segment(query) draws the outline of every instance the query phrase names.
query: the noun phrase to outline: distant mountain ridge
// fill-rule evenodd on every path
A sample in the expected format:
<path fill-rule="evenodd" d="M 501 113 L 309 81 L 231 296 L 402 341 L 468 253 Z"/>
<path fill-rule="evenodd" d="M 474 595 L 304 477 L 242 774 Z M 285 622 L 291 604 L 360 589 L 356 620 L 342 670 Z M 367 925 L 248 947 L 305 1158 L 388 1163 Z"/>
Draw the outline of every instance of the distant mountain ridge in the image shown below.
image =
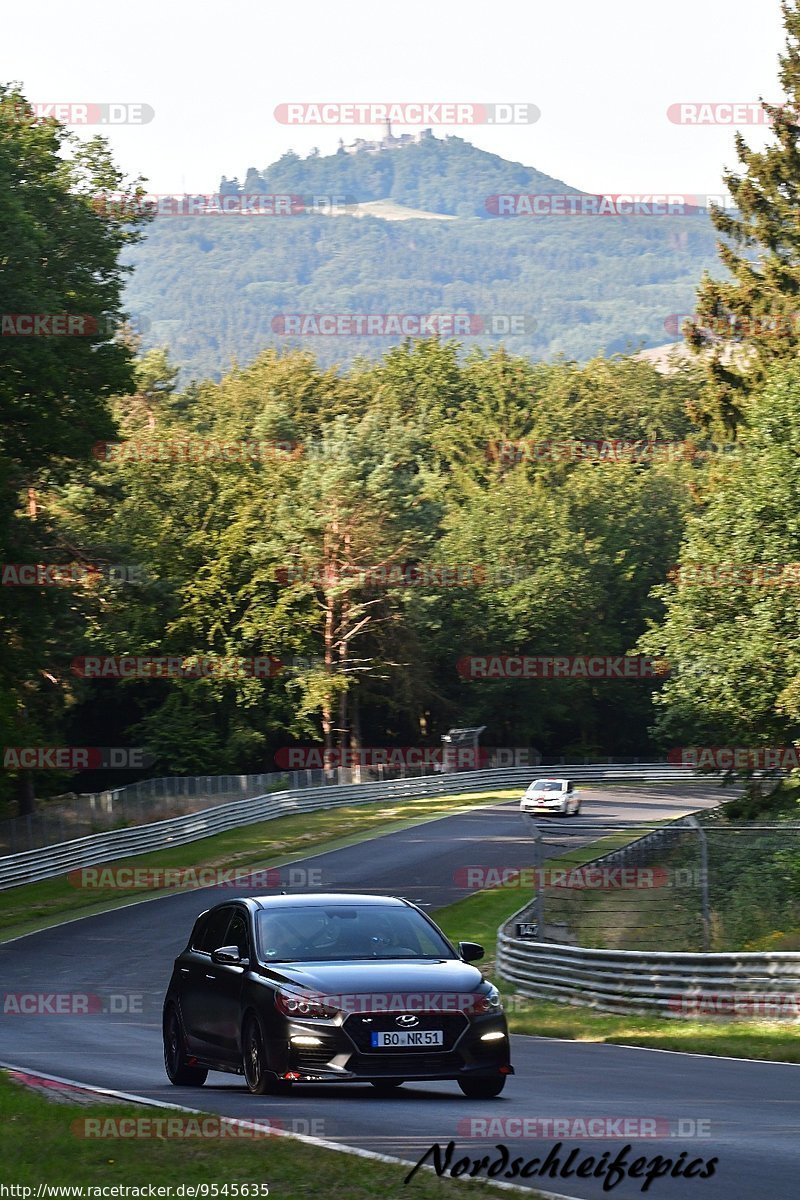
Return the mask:
<path fill-rule="evenodd" d="M 332 215 L 300 209 L 292 215 L 218 214 L 155 218 L 142 242 L 124 256 L 136 268 L 126 287 L 126 305 L 133 318 L 144 317 L 144 346 L 167 345 L 186 382 L 190 377 L 219 376 L 235 360 L 246 365 L 264 348 L 300 347 L 314 352 L 321 365 L 346 364 L 358 356 L 379 357 L 401 338 L 387 334 L 362 335 L 363 323 L 333 320 L 335 335 L 306 335 L 311 321 L 297 337 L 298 322 L 284 320 L 287 314 L 377 315 L 396 314 L 474 314 L 463 349 L 499 347 L 535 360 L 561 355 L 581 361 L 600 353 L 633 352 L 678 338 L 676 316 L 693 312 L 697 285 L 704 270 L 719 271 L 715 231 L 702 209 L 680 215 L 559 215 L 555 204 L 550 215 L 493 216 L 487 198 L 501 194 L 582 196 L 586 194 L 540 171 L 480 150 L 459 138 L 427 138 L 383 152 L 361 151 L 303 158 L 289 152 L 263 171 L 249 170 L 244 181 L 222 179 L 221 191 L 343 197 L 357 201 L 358 209 Z"/>
<path fill-rule="evenodd" d="M 301 157 L 289 150 L 275 163 L 260 171 L 249 167 L 243 184 L 223 177 L 219 187 L 222 193 L 237 192 L 312 195 L 345 195 L 359 202 L 389 200 L 412 208 L 449 215 L 489 217 L 487 198 L 500 193 L 577 194 L 579 190 L 522 163 L 511 162 L 481 149 L 454 135 L 441 139 L 431 136 L 401 147 L 376 153 L 367 149 L 354 153 L 342 149 L 334 155 Z"/>

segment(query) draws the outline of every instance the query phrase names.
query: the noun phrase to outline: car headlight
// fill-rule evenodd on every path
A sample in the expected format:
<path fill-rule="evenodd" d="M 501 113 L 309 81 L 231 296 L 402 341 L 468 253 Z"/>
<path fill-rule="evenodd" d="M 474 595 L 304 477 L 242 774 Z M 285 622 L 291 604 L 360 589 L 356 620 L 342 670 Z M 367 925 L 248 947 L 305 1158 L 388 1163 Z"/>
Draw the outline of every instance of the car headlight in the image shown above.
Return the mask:
<path fill-rule="evenodd" d="M 280 991 L 276 995 L 275 1002 L 280 1011 L 290 1017 L 301 1019 L 329 1019 L 335 1017 L 338 1011 L 334 1006 L 327 1004 L 322 999 Z"/>
<path fill-rule="evenodd" d="M 492 1012 L 502 1012 L 502 1003 L 500 994 L 498 990 L 493 984 L 489 984 L 488 991 L 478 994 L 475 999 L 474 1010 L 479 1013 Z"/>

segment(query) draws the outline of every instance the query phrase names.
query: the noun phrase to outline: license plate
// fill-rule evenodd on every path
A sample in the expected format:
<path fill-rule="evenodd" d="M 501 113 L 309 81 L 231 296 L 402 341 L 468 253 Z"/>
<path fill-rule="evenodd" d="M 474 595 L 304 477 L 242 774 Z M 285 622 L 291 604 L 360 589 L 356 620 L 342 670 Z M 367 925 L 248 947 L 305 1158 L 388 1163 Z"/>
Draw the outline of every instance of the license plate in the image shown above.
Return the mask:
<path fill-rule="evenodd" d="M 420 1047 L 439 1046 L 443 1045 L 443 1032 L 432 1030 L 418 1031 L 407 1030 L 403 1031 L 383 1031 L 371 1033 L 371 1046 L 375 1048 L 402 1047 Z"/>

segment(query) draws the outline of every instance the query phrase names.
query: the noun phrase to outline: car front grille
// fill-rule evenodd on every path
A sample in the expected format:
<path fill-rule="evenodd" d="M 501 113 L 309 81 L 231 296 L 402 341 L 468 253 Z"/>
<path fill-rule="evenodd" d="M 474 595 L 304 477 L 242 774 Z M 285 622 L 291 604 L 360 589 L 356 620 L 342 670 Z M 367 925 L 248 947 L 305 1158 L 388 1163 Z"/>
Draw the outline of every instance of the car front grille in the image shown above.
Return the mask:
<path fill-rule="evenodd" d="M 416 1053 L 398 1053 L 356 1054 L 351 1057 L 347 1065 L 348 1070 L 365 1077 L 379 1077 L 385 1075 L 432 1075 L 443 1074 L 449 1071 L 458 1072 L 464 1064 L 460 1054 L 452 1051 L 435 1054 L 428 1050 Z"/>

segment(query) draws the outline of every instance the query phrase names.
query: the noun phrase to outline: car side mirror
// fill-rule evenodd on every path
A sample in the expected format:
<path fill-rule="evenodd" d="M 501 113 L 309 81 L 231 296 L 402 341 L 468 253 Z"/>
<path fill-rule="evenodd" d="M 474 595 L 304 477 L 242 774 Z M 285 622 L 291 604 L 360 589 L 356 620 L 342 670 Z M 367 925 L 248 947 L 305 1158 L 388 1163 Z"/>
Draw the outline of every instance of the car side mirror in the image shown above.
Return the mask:
<path fill-rule="evenodd" d="M 466 962 L 472 962 L 483 958 L 485 954 L 484 947 L 480 944 L 468 941 L 462 941 L 458 943 L 458 952 L 461 959 Z"/>
<path fill-rule="evenodd" d="M 244 966 L 249 964 L 249 960 L 241 956 L 238 946 L 231 945 L 221 947 L 212 951 L 211 956 L 212 962 L 221 965 L 235 965 Z"/>

